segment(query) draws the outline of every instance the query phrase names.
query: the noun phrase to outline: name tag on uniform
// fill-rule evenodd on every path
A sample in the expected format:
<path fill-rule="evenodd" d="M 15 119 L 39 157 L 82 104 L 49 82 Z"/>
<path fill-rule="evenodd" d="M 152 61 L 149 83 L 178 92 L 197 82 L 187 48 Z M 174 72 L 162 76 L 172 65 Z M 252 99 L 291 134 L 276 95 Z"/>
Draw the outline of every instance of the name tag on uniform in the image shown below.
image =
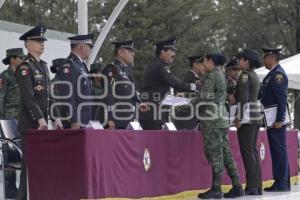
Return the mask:
<path fill-rule="evenodd" d="M 42 78 L 43 76 L 43 75 L 39 73 L 35 75 L 34 78 Z"/>

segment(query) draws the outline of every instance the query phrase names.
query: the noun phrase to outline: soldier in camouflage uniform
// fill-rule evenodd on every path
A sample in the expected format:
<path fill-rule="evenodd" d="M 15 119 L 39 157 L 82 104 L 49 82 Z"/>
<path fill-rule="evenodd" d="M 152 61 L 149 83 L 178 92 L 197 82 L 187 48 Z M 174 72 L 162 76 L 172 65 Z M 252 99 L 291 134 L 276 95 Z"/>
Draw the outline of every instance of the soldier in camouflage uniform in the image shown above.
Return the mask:
<path fill-rule="evenodd" d="M 6 57 L 1 61 L 6 65 L 10 66 L 0 74 L 0 119 L 10 119 L 17 118 L 18 114 L 18 109 L 20 98 L 18 85 L 16 81 L 15 74 L 16 69 L 18 65 L 20 65 L 24 56 L 22 48 L 15 48 L 6 50 Z M 5 183 L 6 198 L 15 198 L 17 193 L 16 182 L 16 172 L 11 170 L 6 170 L 5 177 L 6 180 Z M 5 160 L 9 157 L 14 156 L 6 153 L 13 153 L 10 151 L 9 152 L 6 150 L 10 147 L 3 145 L 3 153 L 5 156 Z"/>
<path fill-rule="evenodd" d="M 207 73 L 200 92 L 194 101 L 197 102 L 201 101 L 201 106 L 199 107 L 198 116 L 200 120 L 200 125 L 203 135 L 205 153 L 208 161 L 212 168 L 213 180 L 211 189 L 204 193 L 200 193 L 197 197 L 202 199 L 215 198 L 217 199 L 222 198 L 221 183 L 221 179 L 224 166 L 225 166 L 232 181 L 233 187 L 228 193 L 224 194 L 224 198 L 233 198 L 243 196 L 244 192 L 240 182 L 239 177 L 235 163 L 233 159 L 229 148 L 228 135 L 227 133 L 229 125 L 226 108 L 225 109 L 226 89 L 226 83 L 224 74 L 220 67 L 217 67 L 222 57 L 220 54 L 207 54 L 204 58 L 204 66 Z M 208 104 L 203 104 L 204 101 Z"/>

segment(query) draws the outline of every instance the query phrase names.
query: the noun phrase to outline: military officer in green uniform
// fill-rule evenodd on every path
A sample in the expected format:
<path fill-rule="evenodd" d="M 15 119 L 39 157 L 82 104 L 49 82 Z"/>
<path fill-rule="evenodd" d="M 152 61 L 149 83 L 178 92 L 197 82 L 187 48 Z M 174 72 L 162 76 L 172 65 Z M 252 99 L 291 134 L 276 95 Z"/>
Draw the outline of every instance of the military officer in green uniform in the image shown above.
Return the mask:
<path fill-rule="evenodd" d="M 2 61 L 4 65 L 9 65 L 7 69 L 3 71 L 0 75 L 0 119 L 16 119 L 18 116 L 18 110 L 20 98 L 19 90 L 17 82 L 16 83 L 15 73 L 17 66 L 21 64 L 23 57 L 24 59 L 23 48 L 15 48 L 11 49 L 6 49 L 6 57 Z M 16 171 L 10 171 L 6 170 L 5 179 L 6 179 L 5 184 L 6 198 L 15 198 L 17 193 L 16 182 Z M 6 152 L 3 144 L 3 152 L 5 156 L 5 160 L 14 155 L 7 155 L 11 152 Z M 8 148 L 8 146 L 5 147 Z"/>
<path fill-rule="evenodd" d="M 175 107 L 175 115 L 173 121 L 177 129 L 180 130 L 184 129 L 187 130 L 193 130 L 197 126 L 198 120 L 195 115 L 194 111 L 195 110 L 190 107 L 190 105 L 186 105 L 182 106 L 179 106 Z M 195 55 L 191 56 L 188 56 L 187 59 L 189 60 L 189 64 L 190 70 L 186 72 L 182 80 L 182 82 L 187 83 L 194 83 L 201 82 L 203 80 L 205 72 L 203 64 L 202 65 L 203 59 L 203 55 Z M 195 95 L 195 93 L 189 93 L 184 97 L 193 98 Z"/>
<path fill-rule="evenodd" d="M 17 196 L 17 200 L 27 200 L 26 171 L 26 166 L 25 137 L 26 131 L 29 129 L 47 130 L 48 125 L 47 125 L 49 110 L 49 97 L 50 83 L 49 72 L 45 61 L 41 60 L 41 56 L 44 51 L 44 43 L 47 39 L 43 36 L 47 29 L 43 26 L 37 26 L 22 35 L 19 39 L 25 41 L 25 46 L 28 50 L 28 54 L 22 63 L 16 68 L 16 79 L 19 86 L 21 100 L 19 108 L 19 127 L 21 134 L 21 147 L 23 152 L 22 165 L 19 190 Z M 62 128 L 62 124 L 60 120 L 56 119 L 54 124 L 55 128 Z"/>
<path fill-rule="evenodd" d="M 236 104 L 235 97 L 235 90 L 240 73 L 239 73 L 240 71 L 238 65 L 238 59 L 236 58 L 231 59 L 226 65 L 226 74 L 227 96 L 226 101 L 227 111 L 229 111 L 229 106 L 232 105 Z"/>
<path fill-rule="evenodd" d="M 233 198 L 243 196 L 244 192 L 240 182 L 236 166 L 230 151 L 228 139 L 228 126 L 229 128 L 228 115 L 225 105 L 226 93 L 226 84 L 224 72 L 222 70 L 219 66 L 224 57 L 222 55 L 213 53 L 205 55 L 203 63 L 207 74 L 206 75 L 200 92 L 194 100 L 195 103 L 202 102 L 198 107 L 196 103 L 196 108 L 199 107 L 197 115 L 203 135 L 205 154 L 208 161 L 212 168 L 213 179 L 211 188 L 207 192 L 198 194 L 198 198 L 205 199 L 213 198 L 217 199 L 222 198 L 221 183 L 223 168 L 225 167 L 232 181 L 233 187 L 228 193 L 224 194 L 224 198 Z"/>
<path fill-rule="evenodd" d="M 246 173 L 246 180 L 245 195 L 262 195 L 262 179 L 261 174 L 260 159 L 259 154 L 257 148 L 257 140 L 260 126 L 261 122 L 260 102 L 258 100 L 258 96 L 260 88 L 260 81 L 254 69 L 259 67 L 260 65 L 258 53 L 252 50 L 245 49 L 240 55 L 239 66 L 242 71 L 237 83 L 235 97 L 239 110 L 236 115 L 235 125 L 237 129 L 239 144 L 240 149 Z M 248 108 L 250 112 L 249 117 L 243 114 Z"/>
<path fill-rule="evenodd" d="M 101 121 L 99 122 L 103 125 L 107 117 L 107 115 L 104 113 L 107 113 L 104 106 L 103 105 L 102 107 L 102 103 L 104 103 L 104 98 L 102 97 L 104 92 L 104 85 L 102 72 L 102 68 L 100 63 L 93 63 L 90 67 L 90 74 L 92 74 L 91 81 L 92 79 L 92 93 L 94 97 L 95 106 L 94 104 L 92 109 L 93 113 L 93 120 Z M 100 103 L 101 105 L 96 105 L 96 104 Z"/>
<path fill-rule="evenodd" d="M 107 77 L 108 83 L 108 93 L 105 101 L 108 107 L 108 120 L 107 127 L 111 129 L 123 129 L 127 128 L 128 124 L 135 119 L 135 109 L 139 109 L 142 113 L 148 111 L 148 106 L 140 101 L 140 98 L 135 89 L 135 82 L 132 70 L 132 66 L 134 62 L 135 51 L 134 46 L 134 40 L 127 40 L 125 41 L 114 41 L 113 43 L 115 46 L 114 59 L 112 63 L 106 66 L 103 70 L 103 74 Z"/>

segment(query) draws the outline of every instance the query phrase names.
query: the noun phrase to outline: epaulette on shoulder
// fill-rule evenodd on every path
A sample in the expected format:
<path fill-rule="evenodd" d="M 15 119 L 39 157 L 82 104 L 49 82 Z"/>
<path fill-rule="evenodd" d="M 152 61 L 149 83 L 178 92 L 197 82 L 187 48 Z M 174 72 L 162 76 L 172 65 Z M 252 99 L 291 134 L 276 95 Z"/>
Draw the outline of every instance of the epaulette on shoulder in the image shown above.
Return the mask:
<path fill-rule="evenodd" d="M 28 69 L 30 65 L 30 63 L 28 59 L 25 60 L 19 65 L 17 69 Z"/>
<path fill-rule="evenodd" d="M 115 77 L 117 73 L 117 70 L 115 65 L 113 64 L 115 63 L 111 63 L 107 65 L 106 66 L 103 70 L 103 74 L 105 74 L 109 77 Z"/>
<path fill-rule="evenodd" d="M 20 66 L 24 64 L 22 63 L 24 63 L 29 65 L 30 63 L 30 58 L 26 58 L 21 64 Z"/>
<path fill-rule="evenodd" d="M 43 60 L 40 60 L 41 62 L 47 64 L 47 62 Z"/>
<path fill-rule="evenodd" d="M 71 63 L 74 63 L 74 60 L 72 58 L 69 57 L 65 59 Z"/>
<path fill-rule="evenodd" d="M 73 61 L 71 58 L 67 58 L 63 60 L 58 67 L 58 70 L 65 74 L 71 75 L 73 71 L 71 65 Z"/>
<path fill-rule="evenodd" d="M 71 68 L 71 66 L 72 62 L 70 60 L 66 60 L 61 63 L 62 68 Z"/>
<path fill-rule="evenodd" d="M 104 67 L 103 71 L 110 70 L 112 70 L 115 66 L 113 62 L 109 64 Z"/>

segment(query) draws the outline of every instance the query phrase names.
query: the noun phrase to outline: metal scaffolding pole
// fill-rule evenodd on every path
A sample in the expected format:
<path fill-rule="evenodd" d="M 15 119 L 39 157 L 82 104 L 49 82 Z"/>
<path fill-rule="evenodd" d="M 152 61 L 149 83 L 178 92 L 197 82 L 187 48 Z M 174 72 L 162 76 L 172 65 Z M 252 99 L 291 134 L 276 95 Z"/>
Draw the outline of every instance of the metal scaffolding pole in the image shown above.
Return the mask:
<path fill-rule="evenodd" d="M 78 8 L 78 34 L 87 34 L 88 32 L 88 11 L 87 0 L 78 0 L 77 4 Z"/>
<path fill-rule="evenodd" d="M 105 25 L 96 41 L 94 46 L 91 52 L 90 59 L 89 57 L 88 65 L 93 63 L 96 57 L 96 56 L 100 49 L 103 43 L 113 24 L 121 12 L 128 2 L 130 0 L 120 0 L 119 2 L 113 11 L 111 15 Z"/>

